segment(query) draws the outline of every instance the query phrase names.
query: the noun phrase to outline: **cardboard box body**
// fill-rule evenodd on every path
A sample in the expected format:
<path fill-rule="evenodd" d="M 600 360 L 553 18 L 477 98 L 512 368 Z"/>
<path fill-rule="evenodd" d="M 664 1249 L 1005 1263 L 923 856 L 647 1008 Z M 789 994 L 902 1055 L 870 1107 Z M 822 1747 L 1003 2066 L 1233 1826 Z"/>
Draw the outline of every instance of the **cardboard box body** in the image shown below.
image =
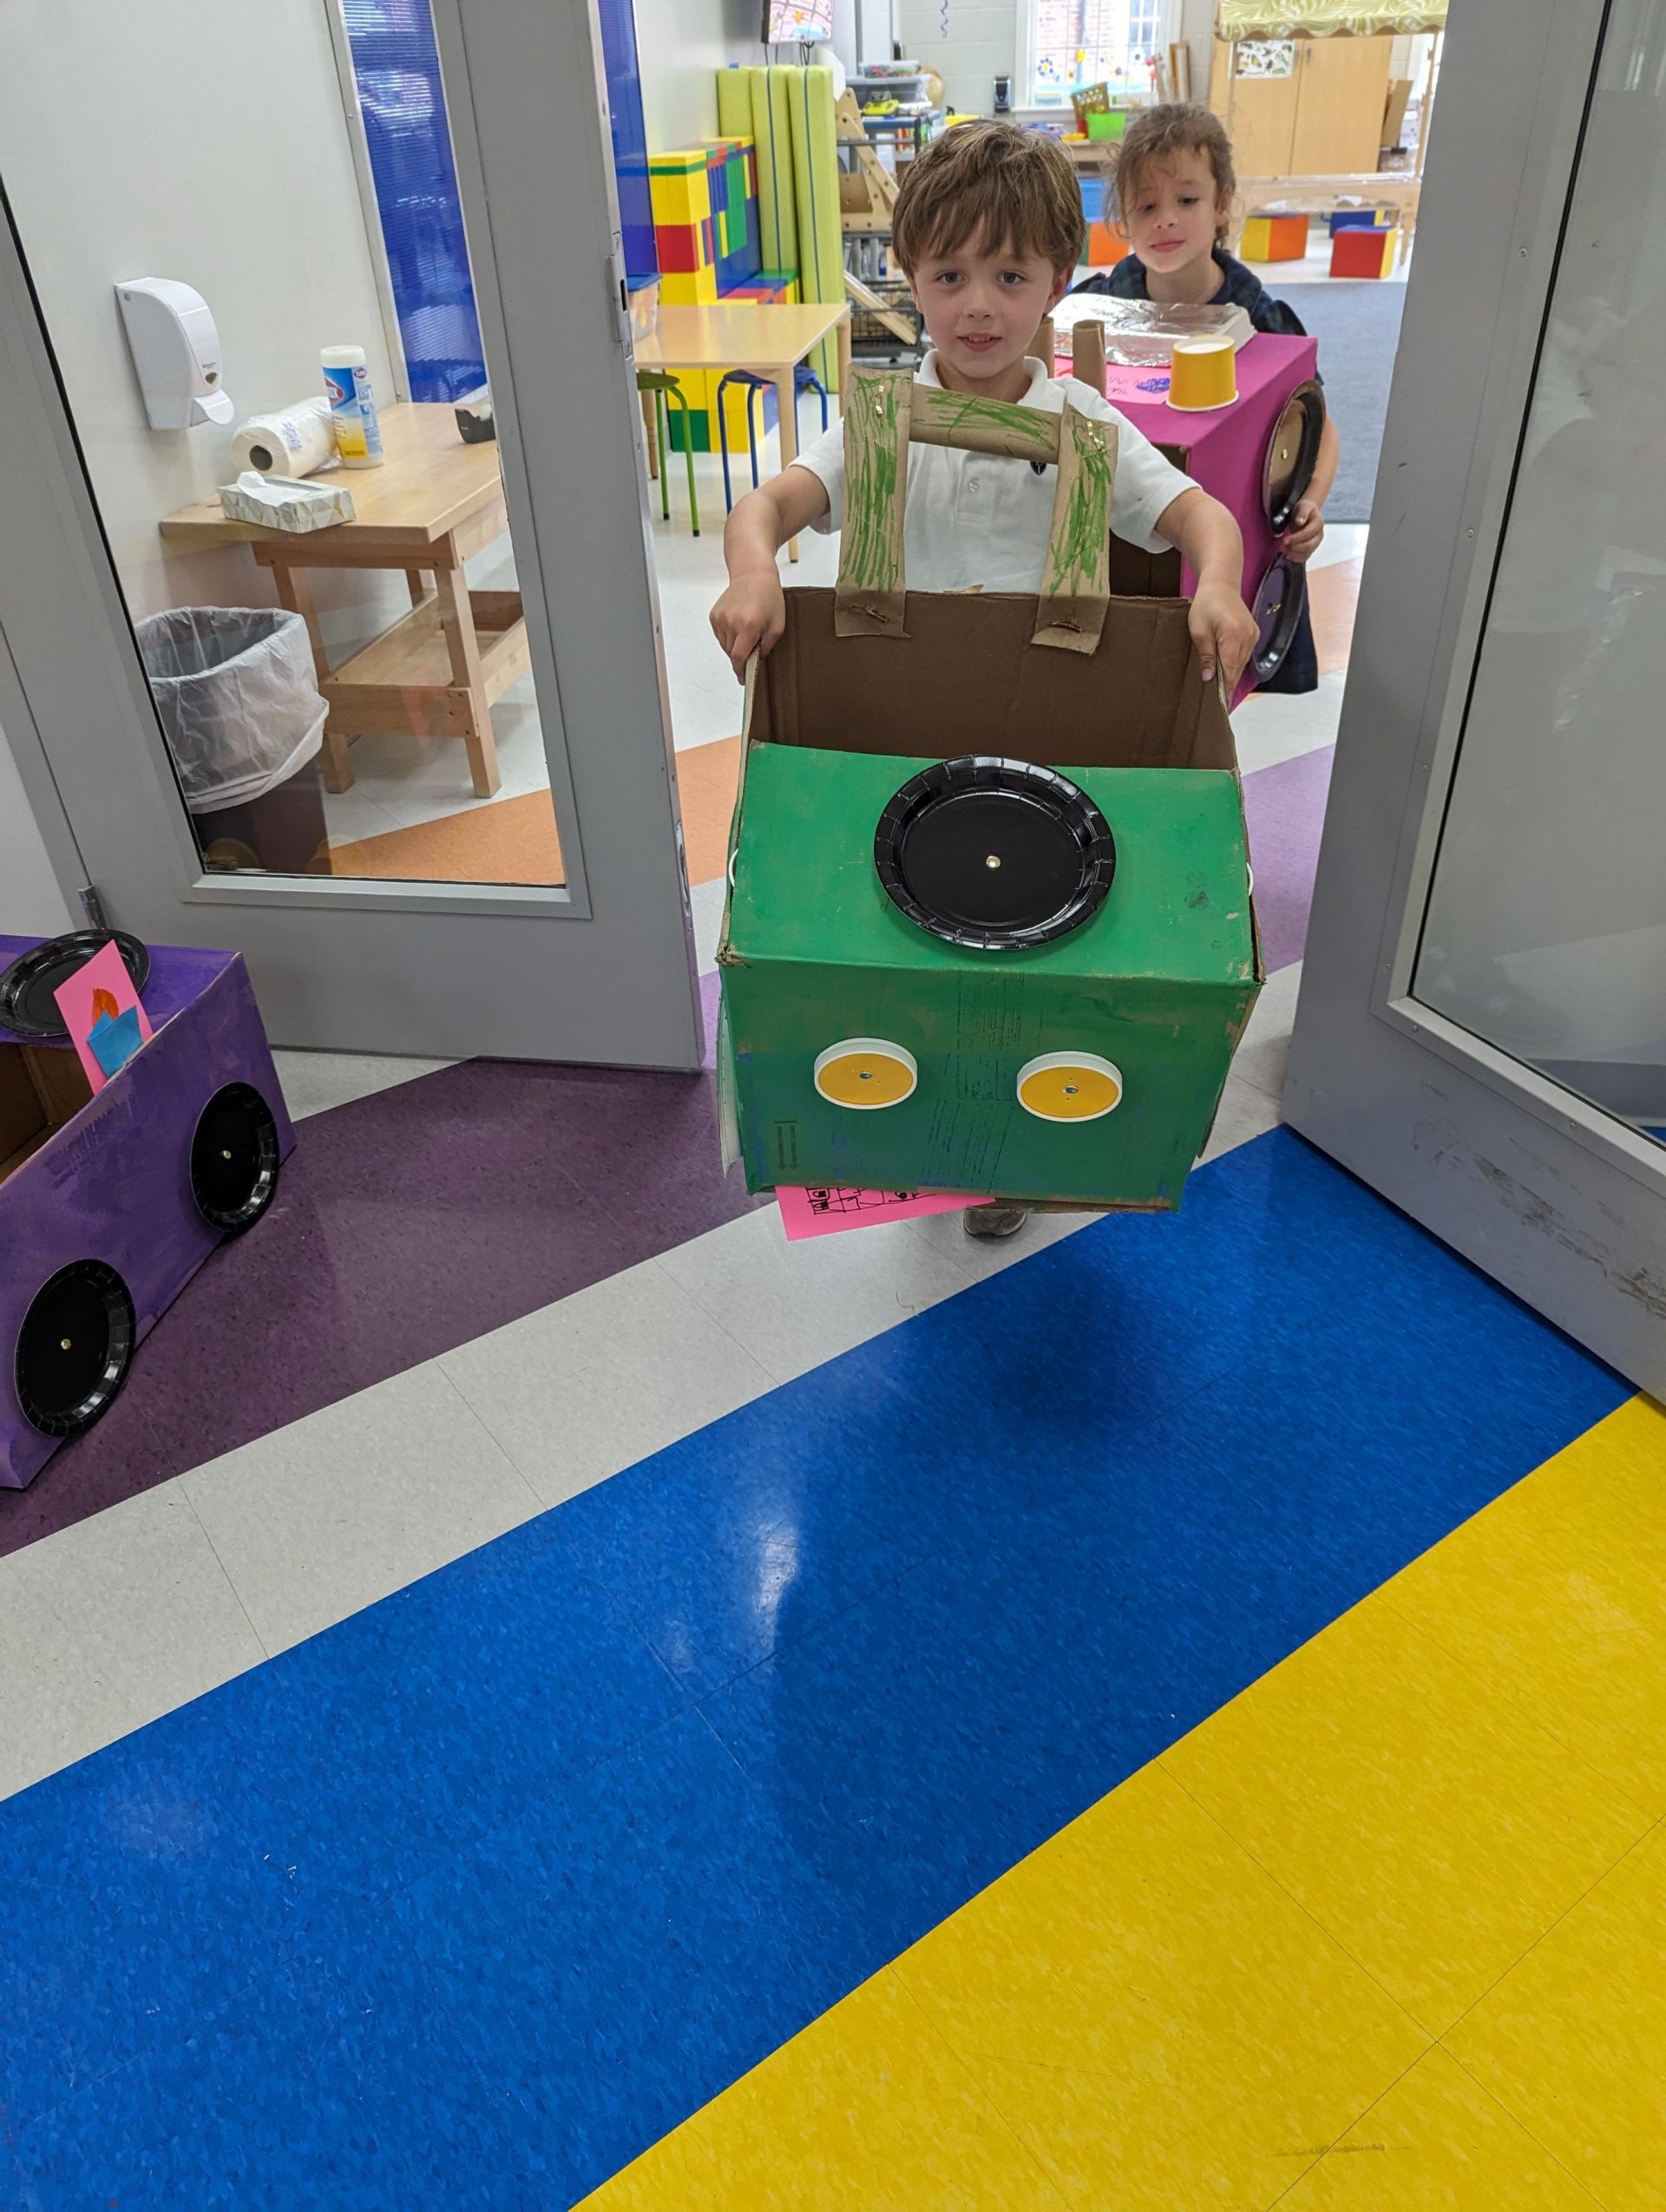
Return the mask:
<path fill-rule="evenodd" d="M 1204 490 L 1227 507 L 1239 525 L 1245 547 L 1242 595 L 1251 606 L 1281 551 L 1267 513 L 1265 488 L 1269 449 L 1290 395 L 1316 375 L 1317 345 L 1314 339 L 1256 334 L 1237 355 L 1238 399 L 1230 406 L 1199 414 L 1171 407 L 1165 394 L 1139 389 L 1154 379 L 1150 370 L 1114 364 L 1107 370 L 1106 397 Z M 1255 688 L 1254 676 L 1247 671 L 1236 696 L 1240 700 Z M 1177 588 L 1189 592 L 1194 581 L 1187 570 Z"/>
<path fill-rule="evenodd" d="M 1091 656 L 1032 646 L 1034 601 L 1005 595 L 909 597 L 908 638 L 835 638 L 831 592 L 789 591 L 787 632 L 751 687 L 721 965 L 724 1009 L 719 1066 L 731 1132 L 753 1191 L 780 1182 L 948 1189 L 1101 1207 L 1173 1208 L 1210 1126 L 1229 1065 L 1262 980 L 1249 894 L 1242 802 L 1229 722 L 1214 690 L 1200 682 L 1182 600 L 1113 600 L 1099 651 Z M 927 761 L 981 752 L 1034 761 L 1069 774 L 1101 808 L 1117 840 L 1118 871 L 1103 907 L 1076 931 L 1034 950 L 968 952 L 922 930 L 890 903 L 874 869 L 874 831 L 889 798 Z M 1125 1083 L 1121 1103 L 1099 1121 L 1041 1121 L 1017 1103 L 1018 1071 L 1034 1057 L 1075 1049 L 1112 1061 Z M 912 1096 L 880 1112 L 834 1106 L 814 1086 L 817 1054 L 849 1037 L 889 1039 L 915 1057 L 920 1074 Z"/>

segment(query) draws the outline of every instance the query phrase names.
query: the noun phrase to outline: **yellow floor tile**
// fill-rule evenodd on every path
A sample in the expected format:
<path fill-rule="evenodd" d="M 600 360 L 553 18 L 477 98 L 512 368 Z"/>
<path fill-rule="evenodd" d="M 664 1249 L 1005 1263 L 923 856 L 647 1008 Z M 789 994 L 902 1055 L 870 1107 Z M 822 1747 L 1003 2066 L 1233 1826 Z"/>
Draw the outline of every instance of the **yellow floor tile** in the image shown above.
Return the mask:
<path fill-rule="evenodd" d="M 1164 1755 L 1163 1764 L 1433 2034 L 1445 2030 L 1634 1843 L 1650 1823 L 1635 1803 L 1387 1604 L 1365 1605 L 1331 1626 Z"/>
<path fill-rule="evenodd" d="M 930 2013 L 982 2090 L 1056 2178 L 1071 2202 L 1138 2212 L 1199 2212 L 1215 2206 L 1262 2210 L 1427 2047 L 1427 2039 L 1167 1776 L 1151 1767 L 1132 1778 L 902 1956 L 895 1970 Z"/>
<path fill-rule="evenodd" d="M 1438 2045 L 1405 2075 L 1281 2200 L 1279 2212 L 1592 2212 L 1593 2198 Z"/>
<path fill-rule="evenodd" d="M 1657 1818 L 1666 1812 L 1666 1414 L 1646 1399 L 1634 1399 L 1395 1577 L 1380 1595 L 1533 1716 Z"/>
<path fill-rule="evenodd" d="M 1561 1921 L 1451 2032 L 1447 2045 L 1465 2066 L 1580 2179 L 1609 2212 L 1654 2212 L 1666 2205 L 1666 1828 L 1657 1829 Z"/>
<path fill-rule="evenodd" d="M 580 2212 L 1059 2212 L 1064 2201 L 984 2101 L 930 2023 L 890 1973 L 864 1985 L 586 2200 Z"/>

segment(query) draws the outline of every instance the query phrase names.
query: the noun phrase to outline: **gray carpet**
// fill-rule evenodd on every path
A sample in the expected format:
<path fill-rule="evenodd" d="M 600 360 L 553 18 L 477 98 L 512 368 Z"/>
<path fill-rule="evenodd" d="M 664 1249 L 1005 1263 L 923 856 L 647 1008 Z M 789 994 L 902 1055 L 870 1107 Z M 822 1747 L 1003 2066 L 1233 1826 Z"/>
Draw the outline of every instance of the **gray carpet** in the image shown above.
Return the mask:
<path fill-rule="evenodd" d="M 1266 289 L 1288 304 L 1318 343 L 1318 360 L 1328 403 L 1337 421 L 1342 448 L 1339 473 L 1325 513 L 1332 522 L 1368 521 L 1406 290 L 1404 283 L 1361 280 L 1283 284 L 1269 281 Z"/>

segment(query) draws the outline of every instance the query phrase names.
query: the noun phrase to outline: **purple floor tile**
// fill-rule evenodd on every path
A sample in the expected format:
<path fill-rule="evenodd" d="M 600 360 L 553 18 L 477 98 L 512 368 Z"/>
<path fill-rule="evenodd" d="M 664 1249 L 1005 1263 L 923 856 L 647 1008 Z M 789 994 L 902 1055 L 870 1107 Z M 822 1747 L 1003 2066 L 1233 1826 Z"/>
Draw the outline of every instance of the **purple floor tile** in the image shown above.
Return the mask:
<path fill-rule="evenodd" d="M 1267 971 L 1270 973 L 1302 959 L 1334 750 L 1328 746 L 1246 776 L 1243 787 L 1256 910 Z"/>
<path fill-rule="evenodd" d="M 740 1176 L 721 1177 L 712 1078 L 473 1060 L 305 1121 L 272 1211 L 253 1233 L 215 1253 L 138 1353 L 128 1387 L 102 1423 L 56 1454 L 27 1491 L 0 1494 L 0 1555 L 751 1210 Z"/>
<path fill-rule="evenodd" d="M 272 1211 L 251 1235 L 219 1251 L 139 1351 L 128 1387 L 108 1416 L 85 1437 L 59 1450 L 29 1490 L 0 1493 L 0 1556 L 751 1209 L 739 1175 L 720 1177 L 712 1078 L 474 1060 L 306 1120 Z M 1266 964 L 1269 972 L 1302 958 L 1332 758 L 1328 747 L 1245 777 L 1245 802 Z M 712 1066 L 718 979 L 701 978 Z"/>

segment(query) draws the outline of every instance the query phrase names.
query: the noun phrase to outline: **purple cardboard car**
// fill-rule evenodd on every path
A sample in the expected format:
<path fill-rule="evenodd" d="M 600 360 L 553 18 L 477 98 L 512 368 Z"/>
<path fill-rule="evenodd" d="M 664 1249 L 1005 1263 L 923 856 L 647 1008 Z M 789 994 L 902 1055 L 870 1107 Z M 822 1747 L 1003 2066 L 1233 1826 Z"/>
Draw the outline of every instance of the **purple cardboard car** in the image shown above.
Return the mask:
<path fill-rule="evenodd" d="M 0 1488 L 25 1487 L 62 1440 L 90 1426 L 115 1398 L 137 1346 L 220 1241 L 253 1226 L 269 1205 L 294 1138 L 245 965 L 238 953 L 155 947 L 141 995 L 154 1035 L 95 1096 L 68 1037 L 47 1038 L 16 1009 L 0 1011 Z M 0 971 L 34 954 L 36 940 L 0 937 Z"/>

